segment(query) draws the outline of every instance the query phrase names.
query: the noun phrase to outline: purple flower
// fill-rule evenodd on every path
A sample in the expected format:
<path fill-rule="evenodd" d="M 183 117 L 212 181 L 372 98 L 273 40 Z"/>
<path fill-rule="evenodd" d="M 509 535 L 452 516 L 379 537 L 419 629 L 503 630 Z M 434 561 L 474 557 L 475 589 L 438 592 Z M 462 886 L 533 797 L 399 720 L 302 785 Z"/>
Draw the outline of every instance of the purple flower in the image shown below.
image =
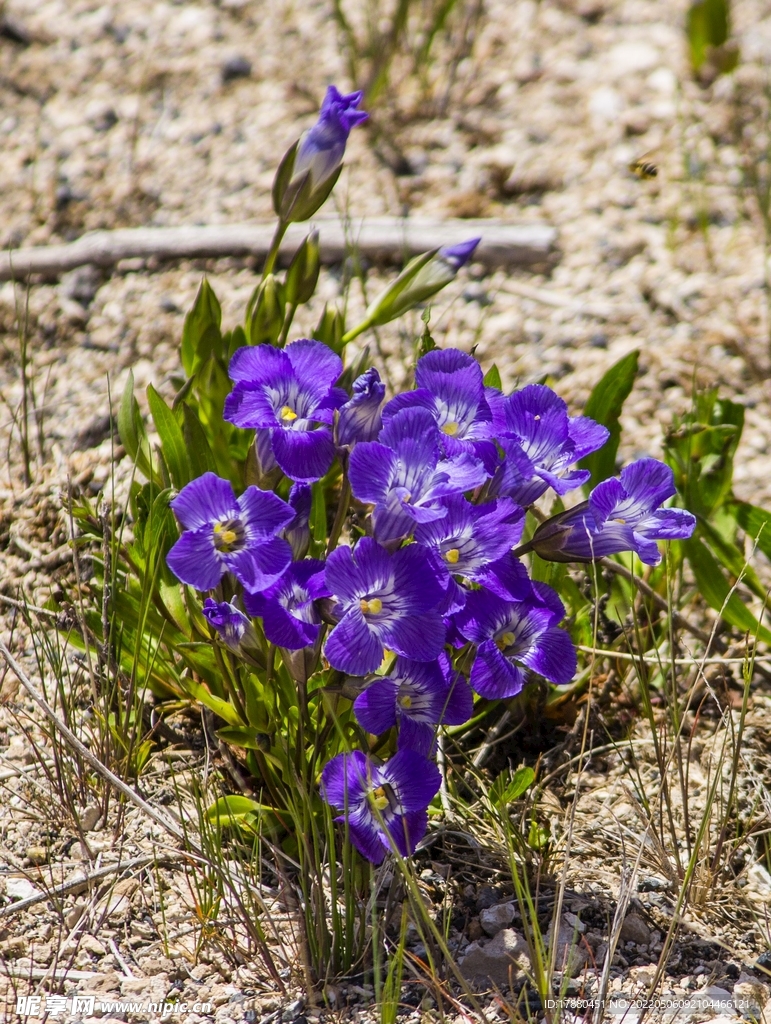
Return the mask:
<path fill-rule="evenodd" d="M 506 699 L 522 691 L 528 670 L 533 670 L 552 682 L 562 684 L 570 682 L 576 670 L 576 651 L 568 634 L 555 625 L 564 617 L 564 608 L 554 591 L 542 584 L 535 583 L 531 599 L 517 602 L 505 600 L 493 593 L 483 590 L 470 592 L 464 609 L 456 617 L 455 622 L 460 633 L 477 647 L 469 681 L 475 691 L 487 699 Z"/>
<path fill-rule="evenodd" d="M 437 254 L 437 259 L 443 260 L 449 264 L 456 273 L 463 266 L 468 262 L 481 240 L 480 236 L 452 246 L 447 246 L 440 248 Z"/>
<path fill-rule="evenodd" d="M 427 825 L 427 807 L 439 789 L 441 777 L 435 765 L 416 751 L 402 749 L 384 765 L 377 765 L 360 751 L 337 755 L 325 767 L 322 773 L 322 794 L 325 802 L 344 811 L 335 821 L 347 821 L 351 841 L 364 857 L 377 864 L 382 862 L 387 852 L 395 848 L 402 857 L 411 854 L 425 833 Z"/>
<path fill-rule="evenodd" d="M 376 671 L 381 663 L 386 648 L 415 661 L 431 661 L 437 658 L 443 648 L 445 632 L 442 617 L 437 608 L 444 592 L 427 553 L 418 545 L 410 545 L 391 554 L 371 538 L 364 537 L 358 541 L 354 550 L 343 546 L 333 551 L 327 559 L 325 577 L 327 586 L 338 602 L 333 613 L 340 619 L 327 638 L 325 653 L 330 665 L 339 670 L 358 677 Z"/>
<path fill-rule="evenodd" d="M 312 488 L 306 483 L 296 483 L 291 488 L 288 497 L 288 503 L 295 512 L 295 516 L 285 529 L 284 536 L 291 546 L 294 561 L 298 561 L 304 557 L 307 552 L 310 542 L 310 532 L 309 523 L 312 504 Z"/>
<path fill-rule="evenodd" d="M 310 177 L 312 190 L 316 190 L 339 168 L 342 162 L 348 137 L 352 128 L 369 118 L 367 113 L 356 109 L 363 97 L 362 90 L 343 96 L 334 86 L 330 85 L 323 101 L 317 123 L 300 137 L 297 147 L 292 175 L 293 181 L 308 173 Z"/>
<path fill-rule="evenodd" d="M 367 442 L 375 440 L 382 426 L 382 421 L 380 409 L 385 393 L 385 388 L 376 369 L 372 367 L 354 381 L 352 398 L 340 408 L 336 432 L 337 445 L 348 446 L 358 442 Z"/>
<path fill-rule="evenodd" d="M 285 570 L 291 558 L 291 549 L 286 541 L 276 536 L 293 517 L 292 509 L 276 495 L 251 486 L 237 499 L 229 482 L 208 471 L 184 487 L 170 505 L 185 531 L 167 554 L 168 566 L 182 582 L 204 591 L 214 588 L 226 572 L 232 572 L 248 592 L 258 591 L 275 582 Z"/>
<path fill-rule="evenodd" d="M 569 417 L 566 404 L 549 387 L 533 384 L 507 397 L 492 397 L 495 392 L 490 392 L 495 435 L 504 453 L 504 461 L 492 481 L 491 492 L 497 495 L 508 495 L 523 506 L 533 504 L 550 486 L 560 495 L 585 483 L 591 474 L 585 470 L 569 470 L 570 466 L 602 446 L 610 434 L 606 428 L 585 417 Z"/>
<path fill-rule="evenodd" d="M 359 696 L 354 703 L 354 711 L 359 722 L 368 732 L 379 735 L 398 724 L 398 749 L 408 748 L 430 757 L 434 745 L 436 729 L 441 725 L 462 725 L 471 717 L 473 709 L 473 695 L 460 673 L 452 672 L 450 660 L 443 653 L 435 663 L 415 662 L 405 658 L 397 657 L 392 675 L 375 679 Z"/>
<path fill-rule="evenodd" d="M 319 479 L 328 471 L 334 457 L 334 446 L 331 427 L 335 410 L 347 400 L 345 392 L 333 386 L 342 371 L 342 360 L 320 341 L 301 339 L 281 350 L 268 345 L 239 348 L 230 361 L 229 374 L 235 385 L 224 406 L 224 418 L 242 428 L 269 431 L 272 454 L 282 471 L 293 480 L 310 482 Z"/>
<path fill-rule="evenodd" d="M 238 608 L 231 602 L 217 602 L 208 597 L 204 602 L 202 610 L 204 616 L 226 645 L 233 651 L 237 651 L 245 637 L 256 644 L 256 635 L 250 619 Z"/>
<path fill-rule="evenodd" d="M 448 514 L 444 498 L 475 488 L 488 477 L 483 464 L 468 453 L 442 458 L 439 433 L 432 414 L 426 409 L 418 407 L 403 410 L 389 420 L 380 432 L 378 442 L 366 442 L 355 445 L 350 457 L 349 478 L 354 496 L 360 500 L 374 505 L 373 522 L 375 535 L 380 541 L 395 540 L 411 533 L 416 524 L 443 518 Z"/>
<path fill-rule="evenodd" d="M 365 312 L 365 318 L 357 333 L 365 327 L 381 325 L 389 322 L 420 303 L 424 303 L 453 280 L 460 269 L 468 260 L 481 239 L 476 238 L 459 244 L 429 251 L 413 258 L 398 276 L 374 299 Z"/>
<path fill-rule="evenodd" d="M 467 593 L 452 577 L 459 576 L 477 583 L 484 583 L 489 576 L 488 568 L 506 555 L 520 539 L 524 525 L 524 511 L 509 498 L 502 498 L 496 502 L 474 506 L 459 494 L 445 500 L 447 515 L 441 519 L 418 525 L 415 529 L 415 540 L 435 553 L 447 582 L 447 599 L 442 606 L 443 611 L 450 612 L 463 608 Z M 523 571 L 525 589 L 529 589 L 529 584 Z"/>
<path fill-rule="evenodd" d="M 553 561 L 588 561 L 625 551 L 635 551 L 643 563 L 655 566 L 662 559 L 656 541 L 690 538 L 696 526 L 695 517 L 688 511 L 675 508 L 661 509 L 660 505 L 676 493 L 672 468 L 654 459 L 648 458 L 632 463 L 624 468 L 619 478 L 604 480 L 592 491 L 588 500 L 548 520 L 539 526 L 529 546 L 545 559 Z"/>
<path fill-rule="evenodd" d="M 403 409 L 417 406 L 429 409 L 440 431 L 443 451 L 449 456 L 467 453 L 483 460 L 489 474 L 494 472 L 498 453 L 491 439 L 492 415 L 486 398 L 481 367 L 473 357 L 457 349 L 435 349 L 418 360 L 415 373 L 416 389 L 396 396 L 384 407 L 383 416 L 385 423 Z"/>
<path fill-rule="evenodd" d="M 289 650 L 297 650 L 312 645 L 318 637 L 321 626 L 321 617 L 314 601 L 330 595 L 324 583 L 324 563 L 313 558 L 303 561 L 292 563 L 280 579 L 261 593 L 244 595 L 244 605 L 250 615 L 262 617 L 265 636 L 272 643 Z"/>

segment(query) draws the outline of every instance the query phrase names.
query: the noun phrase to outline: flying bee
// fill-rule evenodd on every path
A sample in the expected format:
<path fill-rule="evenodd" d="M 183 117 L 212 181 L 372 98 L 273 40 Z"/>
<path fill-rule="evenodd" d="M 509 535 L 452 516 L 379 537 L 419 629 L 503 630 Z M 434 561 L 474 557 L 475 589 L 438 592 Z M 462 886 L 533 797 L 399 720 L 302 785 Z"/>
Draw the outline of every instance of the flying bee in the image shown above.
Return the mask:
<path fill-rule="evenodd" d="M 646 153 L 629 164 L 629 170 L 634 174 L 641 179 L 652 179 L 658 176 L 658 167 L 653 158 L 653 154 Z"/>

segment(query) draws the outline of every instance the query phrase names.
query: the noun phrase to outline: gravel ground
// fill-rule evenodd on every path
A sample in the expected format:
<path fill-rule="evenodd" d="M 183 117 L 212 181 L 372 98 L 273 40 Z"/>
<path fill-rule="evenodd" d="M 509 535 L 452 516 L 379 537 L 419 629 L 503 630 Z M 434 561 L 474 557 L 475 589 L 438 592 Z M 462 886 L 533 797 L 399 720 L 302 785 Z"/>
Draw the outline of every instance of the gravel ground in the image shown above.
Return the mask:
<path fill-rule="evenodd" d="M 771 500 L 769 336 L 761 220 L 742 179 L 743 160 L 768 146 L 764 64 L 771 55 L 771 18 L 762 3 L 742 0 L 733 9 L 743 60 L 736 74 L 703 87 L 689 78 L 682 29 L 685 5 L 641 0 L 486 0 L 469 54 L 453 38 L 438 41 L 435 59 L 422 69 L 428 100 L 402 60 L 368 130 L 354 131 L 335 201 L 342 216 L 492 217 L 508 223 L 549 223 L 559 230 L 559 258 L 547 274 L 489 272 L 472 265 L 443 295 L 433 311 L 432 328 L 445 345 L 476 346 L 484 366 L 497 362 L 507 387 L 549 377 L 576 413 L 602 372 L 634 347 L 641 350 L 641 374 L 624 412 L 622 455 L 659 454 L 662 431 L 689 407 L 694 388 L 715 387 L 746 406 L 747 423 L 735 475 L 738 496 L 763 505 Z M 61 242 L 94 228 L 236 222 L 270 217 L 269 191 L 277 159 L 312 121 L 327 83 L 353 87 L 328 2 L 243 0 L 200 3 L 7 0 L 0 8 L 0 244 L 5 248 Z M 28 289 L 0 286 L 0 449 L 8 455 L 0 481 L 0 592 L 45 601 L 59 574 L 71 573 L 59 495 L 69 481 L 95 496 L 114 480 L 120 497 L 130 470 L 124 458 L 111 470 L 110 407 L 132 369 L 139 393 L 151 381 L 169 395 L 183 318 L 205 270 L 223 304 L 225 324 L 237 324 L 256 279 L 248 261 L 120 267 L 110 278 L 82 271 Z M 252 966 L 231 967 L 217 954 L 198 960 L 186 926 L 194 902 L 174 857 L 141 878 L 116 909 L 105 892 L 67 896 L 58 915 L 46 904 L 0 923 L 0 982 L 11 1001 L 30 970 L 64 959 L 69 969 L 96 973 L 81 988 L 154 1000 L 174 991 L 187 1000 L 212 998 L 216 1021 L 242 1020 L 250 998 L 258 1018 L 290 1020 L 318 1015 L 275 994 Z M 118 835 L 123 858 L 145 853 L 154 837 L 139 813 L 97 824 L 85 847 L 32 762 L 31 746 L 8 689 L 0 697 L 0 860 L 0 895 L 17 898 L 36 878 L 35 851 L 46 847 L 53 885 L 100 857 L 109 862 Z M 730 990 L 768 945 L 767 927 L 746 908 L 771 901 L 771 880 L 759 870 L 747 876 L 747 904 L 719 893 L 704 899 L 667 980 L 675 996 L 712 982 Z M 587 945 L 598 956 L 618 894 L 618 878 L 608 865 L 610 834 L 593 823 L 608 814 L 634 833 L 636 812 L 613 757 L 584 783 L 576 839 L 580 870 L 570 877 L 572 915 L 593 906 Z M 665 885 L 635 895 L 648 940 L 625 948 L 612 985 L 645 984 L 673 910 Z M 32 484 L 23 481 L 18 428 L 21 395 L 19 321 L 25 322 L 36 413 L 31 428 Z M 755 777 L 748 770 L 747 792 L 757 792 L 765 773 L 767 697 L 753 697 Z M 468 880 L 457 949 L 479 934 L 483 883 Z M 344 292 L 344 267 L 323 271 L 317 304 L 296 323 L 298 336 L 312 329 L 322 303 Z M 414 317 L 406 334 L 382 333 L 389 374 L 398 383 Z M 168 889 L 174 942 L 163 945 L 153 885 Z M 30 644 L 8 609 L 4 627 L 33 673 Z M 628 172 L 628 162 L 650 150 L 660 171 L 643 182 Z M 168 769 L 159 761 L 145 782 L 149 793 L 163 794 Z M 361 1001 L 344 1015 L 365 1020 L 367 994 L 334 994 L 339 1003 Z M 350 322 L 366 302 L 355 282 L 350 290 Z M 367 287 L 373 293 L 392 271 L 374 266 Z M 555 796 L 555 815 L 564 813 L 569 779 Z M 645 878 L 657 878 L 655 858 L 641 867 Z M 411 1019 L 431 1019 L 428 1005 L 416 1008 Z"/>

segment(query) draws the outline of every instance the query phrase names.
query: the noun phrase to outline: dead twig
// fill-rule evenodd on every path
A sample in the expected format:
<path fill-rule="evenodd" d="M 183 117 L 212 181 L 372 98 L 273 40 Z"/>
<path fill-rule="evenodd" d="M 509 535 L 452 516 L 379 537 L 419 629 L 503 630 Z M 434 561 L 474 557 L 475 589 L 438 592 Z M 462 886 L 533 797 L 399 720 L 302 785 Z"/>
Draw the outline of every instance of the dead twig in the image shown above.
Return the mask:
<path fill-rule="evenodd" d="M 159 261 L 198 258 L 253 257 L 265 259 L 270 249 L 274 228 L 274 223 L 243 224 L 155 228 L 149 227 L 90 232 L 71 243 L 0 252 L 0 280 L 24 280 L 30 275 L 56 277 L 67 271 L 89 264 L 110 269 L 125 260 L 134 261 L 130 269 L 140 269 L 141 261 L 151 261 L 151 266 Z M 369 218 L 353 229 L 354 249 L 362 256 L 375 262 L 398 262 L 431 249 L 454 244 L 475 235 L 482 237 L 473 259 L 488 265 L 529 266 L 546 262 L 552 255 L 556 240 L 556 230 L 548 225 L 512 225 L 493 220 L 435 220 L 419 218 Z M 344 226 L 339 219 L 321 217 L 314 221 L 320 228 L 320 259 L 325 264 L 341 263 L 352 251 Z M 307 232 L 306 224 L 292 224 L 286 234 L 279 251 L 279 258 L 288 261 Z"/>

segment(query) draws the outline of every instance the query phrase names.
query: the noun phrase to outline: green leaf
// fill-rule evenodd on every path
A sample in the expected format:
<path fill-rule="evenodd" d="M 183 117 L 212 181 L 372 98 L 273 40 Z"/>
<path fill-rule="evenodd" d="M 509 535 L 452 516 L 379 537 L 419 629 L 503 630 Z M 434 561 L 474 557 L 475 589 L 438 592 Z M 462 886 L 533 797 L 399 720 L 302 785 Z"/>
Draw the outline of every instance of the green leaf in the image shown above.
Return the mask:
<path fill-rule="evenodd" d="M 666 460 L 675 473 L 675 483 L 686 507 L 701 519 L 711 519 L 731 496 L 734 458 L 742 434 L 744 422 L 744 407 L 727 399 L 719 399 L 716 387 L 695 396 L 693 410 L 681 421 L 676 420 L 664 441 Z"/>
<path fill-rule="evenodd" d="M 122 444 L 139 471 L 149 480 L 153 480 L 155 476 L 152 467 L 149 444 L 141 414 L 134 393 L 134 381 L 133 374 L 130 370 L 124 389 L 118 414 L 118 431 Z"/>
<path fill-rule="evenodd" d="M 488 371 L 483 380 L 484 385 L 490 387 L 501 390 L 502 384 L 500 373 L 496 364 L 494 363 Z"/>
<path fill-rule="evenodd" d="M 611 367 L 593 389 L 584 410 L 584 415 L 608 428 L 611 434 L 604 446 L 600 450 L 590 454 L 579 463 L 581 467 L 590 471 L 592 484 L 595 485 L 613 475 L 616 467 L 616 459 L 621 433 L 619 419 L 625 402 L 632 389 L 638 368 L 639 350 L 634 350 Z"/>
<path fill-rule="evenodd" d="M 749 503 L 738 501 L 732 505 L 736 520 L 743 530 L 757 543 L 757 547 L 769 558 L 771 558 L 771 513 Z"/>
<path fill-rule="evenodd" d="M 190 482 L 191 476 L 190 460 L 182 431 L 174 413 L 166 404 L 151 383 L 146 389 L 151 413 L 160 439 L 162 452 L 174 486 L 180 489 Z"/>
<path fill-rule="evenodd" d="M 693 572 L 698 589 L 702 596 L 713 609 L 719 612 L 726 621 L 742 631 L 746 631 L 766 643 L 771 642 L 771 631 L 759 623 L 736 592 L 732 592 L 719 563 L 703 542 L 695 537 L 683 542 L 683 549 Z"/>
<path fill-rule="evenodd" d="M 221 319 L 221 309 L 218 299 L 205 277 L 201 283 L 194 305 L 185 318 L 181 348 L 181 360 L 187 377 L 191 376 L 206 358 L 212 353 L 221 354 L 218 350 L 221 345 L 222 338 L 220 329 Z"/>
<path fill-rule="evenodd" d="M 230 725 L 239 728 L 243 728 L 244 724 L 235 708 L 228 702 L 214 695 L 204 686 L 186 677 L 182 682 L 183 687 L 188 695 L 213 711 L 221 718 Z"/>
<path fill-rule="evenodd" d="M 219 739 L 223 740 L 227 744 L 253 750 L 264 750 L 269 743 L 269 738 L 263 733 L 259 732 L 253 728 L 239 727 L 225 727 L 218 730 L 216 734 Z"/>
<path fill-rule="evenodd" d="M 502 772 L 496 779 L 490 789 L 491 802 L 501 810 L 509 804 L 523 795 L 532 785 L 535 779 L 535 773 L 531 767 L 521 767 L 511 775 L 508 771 Z"/>
<path fill-rule="evenodd" d="M 729 0 L 696 0 L 691 5 L 686 16 L 686 34 L 688 39 L 692 66 L 694 71 L 700 70 L 709 53 L 709 48 L 721 47 L 728 39 L 730 31 L 730 15 Z"/>
<path fill-rule="evenodd" d="M 217 465 L 205 432 L 195 412 L 185 403 L 182 407 L 183 413 L 183 434 L 193 479 L 207 472 L 217 472 Z"/>
<path fill-rule="evenodd" d="M 748 565 L 744 553 L 734 544 L 728 540 L 711 524 L 701 519 L 698 526 L 698 535 L 703 538 L 724 568 L 735 578 L 742 577 L 744 583 L 761 599 L 765 599 L 767 595 L 767 589 L 761 582 L 752 566 Z"/>

